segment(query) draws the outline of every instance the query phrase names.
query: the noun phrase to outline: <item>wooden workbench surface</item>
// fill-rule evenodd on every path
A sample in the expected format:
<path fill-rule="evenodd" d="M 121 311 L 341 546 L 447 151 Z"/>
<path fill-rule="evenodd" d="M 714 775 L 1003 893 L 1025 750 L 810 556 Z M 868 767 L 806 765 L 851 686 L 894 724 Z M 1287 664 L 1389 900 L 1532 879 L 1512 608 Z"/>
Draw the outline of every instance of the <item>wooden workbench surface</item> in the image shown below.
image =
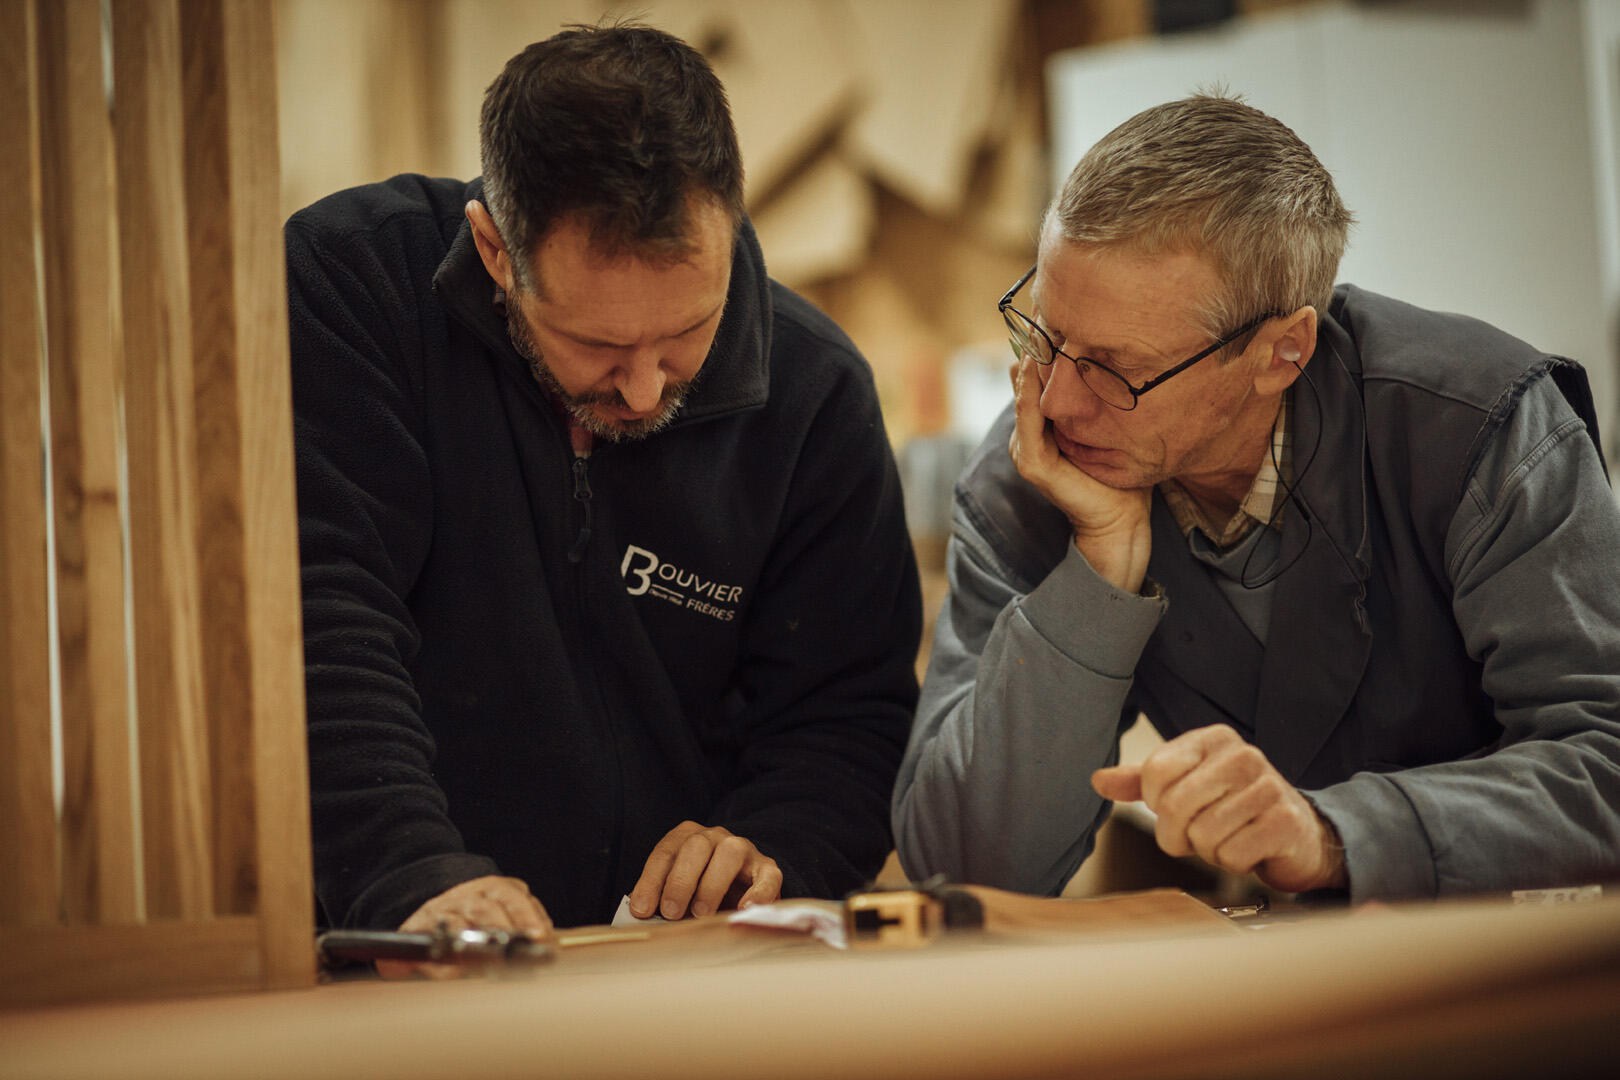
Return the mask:
<path fill-rule="evenodd" d="M 1186 921 L 1024 937 L 1010 930 L 905 952 L 861 953 L 779 942 L 719 952 L 694 932 L 690 949 L 637 954 L 628 942 L 612 961 L 575 961 L 571 953 L 522 977 L 419 983 L 347 982 L 305 991 L 0 1012 L 0 1077 L 244 1078 L 471 1077 L 859 1077 L 1068 1076 L 1574 1075 L 1610 1067 L 1620 1046 L 1620 899 L 1550 908 L 1480 901 L 1320 915 L 1252 931 Z"/>

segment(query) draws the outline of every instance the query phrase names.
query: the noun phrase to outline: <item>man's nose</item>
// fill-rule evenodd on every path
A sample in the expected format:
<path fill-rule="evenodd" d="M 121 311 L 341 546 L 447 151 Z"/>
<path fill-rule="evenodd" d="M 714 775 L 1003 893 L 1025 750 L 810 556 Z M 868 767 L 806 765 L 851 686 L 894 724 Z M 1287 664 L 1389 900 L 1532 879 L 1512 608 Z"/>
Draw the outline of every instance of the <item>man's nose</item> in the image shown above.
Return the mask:
<path fill-rule="evenodd" d="M 1083 381 L 1075 364 L 1064 357 L 1058 357 L 1052 365 L 1044 370 L 1046 375 L 1040 400 L 1041 412 L 1048 420 L 1069 419 L 1091 419 L 1110 407 Z"/>
<path fill-rule="evenodd" d="M 632 355 L 616 372 L 615 387 L 630 408 L 639 413 L 651 412 L 660 401 L 667 381 L 667 376 L 655 351 L 649 350 Z"/>

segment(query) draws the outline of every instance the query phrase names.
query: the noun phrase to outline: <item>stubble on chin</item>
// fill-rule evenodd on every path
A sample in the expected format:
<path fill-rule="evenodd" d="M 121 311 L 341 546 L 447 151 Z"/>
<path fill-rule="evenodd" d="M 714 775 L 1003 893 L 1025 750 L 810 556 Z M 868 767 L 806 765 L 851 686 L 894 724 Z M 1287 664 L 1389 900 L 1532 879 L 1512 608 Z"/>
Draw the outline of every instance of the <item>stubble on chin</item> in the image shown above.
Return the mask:
<path fill-rule="evenodd" d="M 643 439 L 667 428 L 678 414 L 695 380 L 666 385 L 655 414 L 646 418 L 629 421 L 612 420 L 597 413 L 594 406 L 629 408 L 619 391 L 603 391 L 574 395 L 566 390 L 545 362 L 527 324 L 518 313 L 516 305 L 509 301 L 507 316 L 509 337 L 514 348 L 527 362 L 536 381 L 562 403 L 574 421 L 597 438 L 609 442 L 630 441 Z"/>
<path fill-rule="evenodd" d="M 678 414 L 684 402 L 690 382 L 676 386 L 667 386 L 655 414 L 646 418 L 628 421 L 612 420 L 599 415 L 592 406 L 599 405 L 624 408 L 628 407 L 618 392 L 593 393 L 580 396 L 562 395 L 562 399 L 574 420 L 598 438 L 612 442 L 643 439 L 667 428 Z M 555 380 L 547 369 L 545 382 L 555 387 Z"/>

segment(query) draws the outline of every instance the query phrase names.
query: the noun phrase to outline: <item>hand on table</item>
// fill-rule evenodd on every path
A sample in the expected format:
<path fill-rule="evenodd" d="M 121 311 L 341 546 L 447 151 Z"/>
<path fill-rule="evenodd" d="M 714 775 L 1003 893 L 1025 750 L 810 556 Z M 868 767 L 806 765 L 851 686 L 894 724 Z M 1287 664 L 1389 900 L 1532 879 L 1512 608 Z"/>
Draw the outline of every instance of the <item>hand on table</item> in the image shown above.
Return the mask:
<path fill-rule="evenodd" d="M 1038 365 L 1024 357 L 1009 369 L 1015 393 L 1015 423 L 1008 450 L 1020 475 L 1068 518 L 1076 545 L 1094 571 L 1120 589 L 1133 594 L 1141 589 L 1151 549 L 1151 488 L 1113 488 L 1091 477 L 1062 454 L 1051 426 L 1040 406 L 1043 387 Z"/>
<path fill-rule="evenodd" d="M 1297 789 L 1288 783 L 1262 753 L 1226 725 L 1213 725 L 1182 734 L 1156 750 L 1139 766 L 1115 766 L 1094 771 L 1092 785 L 1105 798 L 1117 801 L 1142 801 L 1157 815 L 1156 838 L 1161 849 L 1174 857 L 1194 854 L 1210 864 L 1238 874 L 1255 873 L 1267 886 L 1288 892 L 1345 887 L 1347 880 L 1343 851 L 1331 827 Z"/>
<path fill-rule="evenodd" d="M 775 861 L 762 853 L 749 841 L 720 826 L 706 827 L 692 821 L 684 821 L 661 839 L 647 859 L 642 874 L 629 895 L 631 914 L 642 919 L 658 913 L 667 919 L 706 915 L 726 907 L 745 907 L 778 899 L 783 876 Z"/>
<path fill-rule="evenodd" d="M 544 908 L 521 879 L 490 875 L 463 882 L 430 899 L 415 911 L 398 929 L 409 933 L 433 933 L 442 922 L 454 933 L 464 929 L 525 931 L 541 941 L 553 937 L 552 923 Z M 382 978 L 401 978 L 417 976 L 439 979 L 457 978 L 463 971 L 460 965 L 396 960 L 380 960 L 375 964 Z"/>

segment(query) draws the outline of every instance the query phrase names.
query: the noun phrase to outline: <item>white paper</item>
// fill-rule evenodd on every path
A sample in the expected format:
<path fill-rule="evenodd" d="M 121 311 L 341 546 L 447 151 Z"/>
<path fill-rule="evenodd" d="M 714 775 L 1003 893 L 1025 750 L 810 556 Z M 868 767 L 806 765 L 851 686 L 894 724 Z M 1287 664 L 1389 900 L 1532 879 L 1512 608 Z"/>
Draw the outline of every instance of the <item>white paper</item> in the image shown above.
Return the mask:
<path fill-rule="evenodd" d="M 808 933 L 834 948 L 845 949 L 847 945 L 841 911 L 813 902 L 781 902 L 759 905 L 735 912 L 729 918 L 730 923 L 793 930 Z"/>
<path fill-rule="evenodd" d="M 631 912 L 629 906 L 630 899 L 627 894 L 623 897 L 610 925 L 617 927 L 643 925 L 668 922 L 664 918 L 656 913 L 644 919 L 634 916 Z"/>

